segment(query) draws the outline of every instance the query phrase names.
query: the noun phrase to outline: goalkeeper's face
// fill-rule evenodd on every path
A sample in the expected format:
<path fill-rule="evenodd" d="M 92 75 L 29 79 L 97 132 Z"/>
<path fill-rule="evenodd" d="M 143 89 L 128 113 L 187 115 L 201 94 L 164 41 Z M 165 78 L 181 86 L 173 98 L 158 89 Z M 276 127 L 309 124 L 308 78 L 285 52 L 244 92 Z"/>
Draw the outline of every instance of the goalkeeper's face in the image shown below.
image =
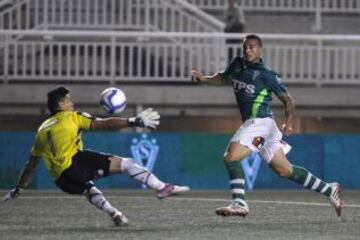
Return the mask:
<path fill-rule="evenodd" d="M 69 94 L 66 95 L 66 96 L 59 101 L 59 108 L 63 111 L 73 111 L 74 109 L 74 104 Z"/>
<path fill-rule="evenodd" d="M 262 55 L 262 48 L 259 44 L 257 40 L 253 39 L 248 39 L 244 42 L 243 47 L 243 55 L 246 61 L 251 63 L 255 63 L 259 61 Z"/>

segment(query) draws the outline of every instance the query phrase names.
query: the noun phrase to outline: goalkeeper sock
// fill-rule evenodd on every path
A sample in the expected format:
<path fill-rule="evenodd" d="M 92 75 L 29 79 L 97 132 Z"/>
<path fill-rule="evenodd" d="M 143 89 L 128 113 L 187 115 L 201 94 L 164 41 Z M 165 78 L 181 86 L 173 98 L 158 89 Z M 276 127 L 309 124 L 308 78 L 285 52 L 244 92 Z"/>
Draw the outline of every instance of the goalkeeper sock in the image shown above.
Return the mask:
<path fill-rule="evenodd" d="M 99 209 L 111 216 L 114 212 L 119 211 L 111 205 L 106 199 L 101 191 L 94 186 L 92 186 L 85 194 L 86 197 L 90 203 Z"/>
<path fill-rule="evenodd" d="M 303 185 L 305 188 L 310 189 L 323 194 L 329 197 L 331 193 L 331 188 L 329 184 L 323 181 L 310 173 L 307 169 L 294 165 L 293 164 L 293 168 L 292 175 L 288 178 L 291 180 L 298 183 Z"/>
<path fill-rule="evenodd" d="M 121 169 L 128 172 L 130 176 L 136 180 L 148 185 L 151 188 L 156 190 L 160 190 L 164 188 L 166 184 L 161 181 L 153 174 L 146 168 L 139 165 L 135 163 L 133 159 L 129 158 L 122 158 Z"/>
<path fill-rule="evenodd" d="M 245 206 L 246 204 L 245 199 L 245 195 L 244 184 L 245 186 L 244 173 L 240 161 L 234 161 L 229 163 L 225 163 L 228 173 L 230 180 L 230 189 L 231 187 L 233 201 L 238 202 L 240 205 Z"/>

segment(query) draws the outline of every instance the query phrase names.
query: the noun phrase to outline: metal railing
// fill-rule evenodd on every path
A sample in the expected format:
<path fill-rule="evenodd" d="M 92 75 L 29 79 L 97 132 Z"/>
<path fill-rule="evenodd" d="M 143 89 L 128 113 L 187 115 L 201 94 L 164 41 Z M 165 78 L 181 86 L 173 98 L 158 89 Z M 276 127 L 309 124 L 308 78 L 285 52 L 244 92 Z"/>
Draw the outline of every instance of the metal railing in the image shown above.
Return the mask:
<path fill-rule="evenodd" d="M 301 12 L 316 12 L 319 8 L 321 12 L 353 13 L 360 13 L 360 0 L 237 0 L 237 3 L 245 10 L 268 11 L 278 11 Z M 188 2 L 197 6 L 203 9 L 216 10 L 223 10 L 227 4 L 228 0 L 187 0 Z"/>
<path fill-rule="evenodd" d="M 113 30 L 143 30 L 192 32 L 209 32 L 220 31 L 225 27 L 223 23 L 205 12 L 183 0 L 77 0 L 19 0 L 15 5 L 0 14 L 0 29 L 28 29 L 35 28 L 50 29 Z"/>
<path fill-rule="evenodd" d="M 241 46 L 225 44 L 225 38 L 241 37 L 235 34 L 213 33 L 142 32 L 80 31 L 2 31 L 0 34 L 6 38 L 4 49 L 0 51 L 0 77 L 5 83 L 9 81 L 28 80 L 34 79 L 41 81 L 65 80 L 74 82 L 81 81 L 105 81 L 109 82 L 128 81 L 189 81 L 190 70 L 194 68 L 202 70 L 206 74 L 213 74 L 227 65 L 228 48 L 236 49 Z M 306 84 L 360 84 L 360 36 L 328 35 L 265 34 L 261 34 L 265 44 L 264 59 L 268 65 L 282 75 L 284 82 Z M 20 41 L 10 41 L 12 36 L 20 33 L 28 37 Z M 169 38 L 178 40 L 169 42 Z"/>
<path fill-rule="evenodd" d="M 298 12 L 302 13 L 302 12 L 314 14 L 315 18 L 315 22 L 312 28 L 315 31 L 321 31 L 322 27 L 322 15 L 325 13 L 339 13 L 343 14 L 349 13 L 353 13 L 360 14 L 360 0 L 237 0 L 238 4 L 246 11 L 271 12 Z M 202 9 L 207 10 L 211 10 L 224 11 L 227 4 L 227 0 L 186 0 L 190 3 L 197 6 Z"/>
<path fill-rule="evenodd" d="M 14 0 L 1 0 L 0 3 L 0 9 L 5 7 L 10 6 L 13 4 Z"/>
<path fill-rule="evenodd" d="M 36 24 L 31 18 L 31 10 L 29 6 L 28 1 L 22 0 L 18 0 L 11 6 L 7 8 L 0 12 L 0 29 L 32 29 Z"/>

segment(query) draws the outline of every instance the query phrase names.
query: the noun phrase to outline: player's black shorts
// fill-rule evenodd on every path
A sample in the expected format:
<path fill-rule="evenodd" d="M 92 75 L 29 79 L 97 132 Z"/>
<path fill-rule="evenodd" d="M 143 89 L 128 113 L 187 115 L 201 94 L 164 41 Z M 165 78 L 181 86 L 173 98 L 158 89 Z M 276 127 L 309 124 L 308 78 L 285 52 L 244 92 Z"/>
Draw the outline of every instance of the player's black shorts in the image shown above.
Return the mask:
<path fill-rule="evenodd" d="M 70 194 L 82 194 L 94 184 L 90 181 L 98 178 L 105 177 L 109 175 L 110 162 L 109 157 L 113 156 L 106 154 L 88 150 L 84 150 L 76 153 L 73 157 L 71 166 L 65 170 L 55 182 L 58 187 L 63 191 Z"/>

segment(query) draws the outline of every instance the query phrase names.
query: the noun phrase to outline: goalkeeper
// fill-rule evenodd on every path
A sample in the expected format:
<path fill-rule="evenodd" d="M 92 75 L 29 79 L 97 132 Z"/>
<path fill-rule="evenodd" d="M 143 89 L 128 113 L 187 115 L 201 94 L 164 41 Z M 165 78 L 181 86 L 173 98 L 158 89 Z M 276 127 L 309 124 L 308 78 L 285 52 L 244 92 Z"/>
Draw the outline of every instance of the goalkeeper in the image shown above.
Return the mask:
<path fill-rule="evenodd" d="M 147 185 L 156 191 L 156 197 L 160 199 L 167 197 L 173 194 L 187 191 L 190 189 L 185 186 L 178 186 L 164 183 L 147 169 L 135 163 L 133 159 L 87 150 L 83 150 L 83 143 L 81 134 L 83 130 L 89 131 L 106 130 L 118 130 L 128 127 L 139 127 L 155 129 L 159 122 L 160 116 L 157 112 L 149 108 L 139 114 L 138 116 L 129 118 L 112 117 L 103 119 L 94 118 L 87 114 L 74 111 L 74 104 L 69 95 L 70 91 L 64 87 L 58 87 L 48 93 L 48 98 L 47 103 L 51 116 L 41 124 L 38 130 L 32 147 L 30 156 L 19 177 L 16 187 L 7 193 L 3 199 L 4 202 L 16 198 L 25 187 L 33 174 L 40 159 L 44 159 L 45 164 L 56 184 L 63 191 L 70 194 L 80 194 L 85 196 L 89 202 L 109 215 L 116 226 L 128 226 L 128 220 L 126 216 L 107 201 L 103 194 L 94 184 L 92 180 L 119 173 L 126 172 L 133 178 Z"/>

